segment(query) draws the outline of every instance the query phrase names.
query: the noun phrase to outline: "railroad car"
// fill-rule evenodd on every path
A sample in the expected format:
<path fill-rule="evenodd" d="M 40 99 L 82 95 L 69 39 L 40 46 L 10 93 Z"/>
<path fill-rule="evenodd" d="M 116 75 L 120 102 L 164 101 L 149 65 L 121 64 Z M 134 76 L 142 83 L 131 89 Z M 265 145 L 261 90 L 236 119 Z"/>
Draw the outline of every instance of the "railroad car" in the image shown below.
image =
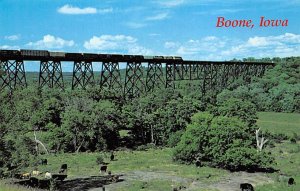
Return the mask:
<path fill-rule="evenodd" d="M 49 56 L 49 52 L 46 50 L 31 50 L 21 49 L 20 51 L 22 56 L 26 56 L 39 57 L 47 57 Z"/>
<path fill-rule="evenodd" d="M 83 60 L 83 54 L 81 53 L 66 53 L 65 56 L 66 59 L 77 60 Z"/>
<path fill-rule="evenodd" d="M 65 58 L 65 54 L 67 53 L 63 52 L 50 52 L 50 56 L 52 57 L 56 57 Z"/>
<path fill-rule="evenodd" d="M 84 59 L 91 60 L 95 60 L 99 59 L 99 55 L 97 54 L 87 53 L 83 53 L 83 55 Z"/>
<path fill-rule="evenodd" d="M 0 56 L 17 56 L 15 55 L 20 56 L 21 55 L 20 52 L 21 51 L 15 50 L 0 50 Z"/>

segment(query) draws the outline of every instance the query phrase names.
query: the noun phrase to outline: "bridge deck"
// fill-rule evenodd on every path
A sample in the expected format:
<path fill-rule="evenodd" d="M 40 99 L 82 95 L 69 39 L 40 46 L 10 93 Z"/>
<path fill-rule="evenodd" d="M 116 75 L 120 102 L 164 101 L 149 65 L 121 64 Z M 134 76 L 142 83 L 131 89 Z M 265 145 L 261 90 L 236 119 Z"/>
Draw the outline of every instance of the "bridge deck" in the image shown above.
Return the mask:
<path fill-rule="evenodd" d="M 230 65 L 239 64 L 244 64 L 259 65 L 263 64 L 268 65 L 273 65 L 273 63 L 261 62 L 247 62 L 225 61 L 202 61 L 188 60 L 184 60 L 180 57 L 176 56 L 154 56 L 132 55 L 110 54 L 81 53 L 56 52 L 52 52 L 44 50 L 0 50 L 0 60 L 12 60 L 35 61 L 67 61 L 71 62 L 78 61 L 101 62 L 135 62 L 139 63 L 146 62 L 146 63 L 151 62 L 157 62 L 169 64 L 179 63 L 186 64 L 198 64 L 202 65 L 205 64 L 217 64 L 215 65 L 222 64 Z"/>

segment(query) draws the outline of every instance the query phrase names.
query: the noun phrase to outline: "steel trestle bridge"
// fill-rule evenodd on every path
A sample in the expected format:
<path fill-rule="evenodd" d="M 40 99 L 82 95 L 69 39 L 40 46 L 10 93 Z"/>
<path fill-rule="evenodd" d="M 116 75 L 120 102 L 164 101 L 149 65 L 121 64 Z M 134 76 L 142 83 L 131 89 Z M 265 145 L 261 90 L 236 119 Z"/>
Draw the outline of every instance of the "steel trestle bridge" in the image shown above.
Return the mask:
<path fill-rule="evenodd" d="M 184 60 L 180 57 L 170 56 L 153 56 L 131 55 L 105 54 L 53 52 L 43 50 L 0 50 L 0 91 L 7 89 L 13 90 L 18 87 L 26 87 L 27 85 L 24 64 L 25 61 L 40 61 L 39 79 L 38 82 L 40 88 L 46 87 L 53 88 L 65 89 L 61 62 L 73 62 L 72 89 L 79 88 L 85 89 L 90 86 L 92 87 L 98 84 L 100 88 L 118 92 L 122 92 L 124 97 L 135 97 L 144 92 L 148 92 L 160 87 L 171 88 L 175 88 L 176 81 L 181 81 L 185 80 L 189 81 L 196 80 L 200 81 L 199 86 L 203 95 L 208 89 L 215 90 L 217 93 L 239 78 L 246 82 L 250 82 L 253 76 L 261 77 L 268 67 L 272 66 L 274 63 L 254 62 L 213 61 L 194 61 Z M 101 64 L 102 68 L 100 75 L 100 82 L 96 83 L 94 77 L 93 64 Z M 121 78 L 120 65 L 126 62 L 125 77 Z"/>

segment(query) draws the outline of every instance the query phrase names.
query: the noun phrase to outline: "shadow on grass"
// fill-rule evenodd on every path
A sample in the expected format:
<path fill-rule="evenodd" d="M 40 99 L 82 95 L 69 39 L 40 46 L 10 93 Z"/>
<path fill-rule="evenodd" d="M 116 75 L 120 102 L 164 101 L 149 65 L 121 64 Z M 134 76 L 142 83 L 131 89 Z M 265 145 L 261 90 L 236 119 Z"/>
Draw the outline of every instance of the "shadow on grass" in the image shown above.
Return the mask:
<path fill-rule="evenodd" d="M 120 179 L 120 175 L 109 175 L 105 176 L 95 176 L 84 178 L 78 178 L 70 180 L 60 181 L 53 181 L 41 179 L 38 179 L 33 177 L 27 180 L 23 180 L 17 181 L 14 183 L 21 185 L 33 188 L 48 190 L 51 188 L 55 190 L 62 191 L 86 191 L 93 188 L 100 188 L 105 186 L 106 185 L 114 183 L 123 181 L 123 179 Z"/>

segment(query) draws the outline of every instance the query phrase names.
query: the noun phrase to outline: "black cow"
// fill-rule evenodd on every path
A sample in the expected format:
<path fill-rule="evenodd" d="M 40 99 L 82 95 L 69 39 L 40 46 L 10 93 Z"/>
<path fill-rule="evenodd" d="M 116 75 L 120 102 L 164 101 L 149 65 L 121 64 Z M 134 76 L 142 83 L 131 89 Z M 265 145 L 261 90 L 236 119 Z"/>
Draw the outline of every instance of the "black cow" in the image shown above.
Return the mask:
<path fill-rule="evenodd" d="M 292 185 L 296 184 L 294 180 L 294 178 L 289 178 L 288 183 L 289 186 Z"/>
<path fill-rule="evenodd" d="M 253 186 L 249 183 L 241 183 L 240 186 L 241 191 L 254 191 L 254 190 Z"/>
<path fill-rule="evenodd" d="M 41 165 L 47 165 L 47 159 L 41 159 L 40 162 Z"/>
<path fill-rule="evenodd" d="M 60 168 L 59 173 L 63 173 L 67 171 L 67 164 L 62 164 L 61 166 L 61 170 Z"/>
<path fill-rule="evenodd" d="M 111 161 L 113 161 L 115 157 L 113 152 L 112 151 L 110 158 Z"/>
<path fill-rule="evenodd" d="M 100 168 L 100 172 L 102 173 L 107 171 L 107 165 L 102 165 Z"/>
<path fill-rule="evenodd" d="M 195 163 L 196 167 L 201 167 L 201 162 L 198 158 Z"/>

